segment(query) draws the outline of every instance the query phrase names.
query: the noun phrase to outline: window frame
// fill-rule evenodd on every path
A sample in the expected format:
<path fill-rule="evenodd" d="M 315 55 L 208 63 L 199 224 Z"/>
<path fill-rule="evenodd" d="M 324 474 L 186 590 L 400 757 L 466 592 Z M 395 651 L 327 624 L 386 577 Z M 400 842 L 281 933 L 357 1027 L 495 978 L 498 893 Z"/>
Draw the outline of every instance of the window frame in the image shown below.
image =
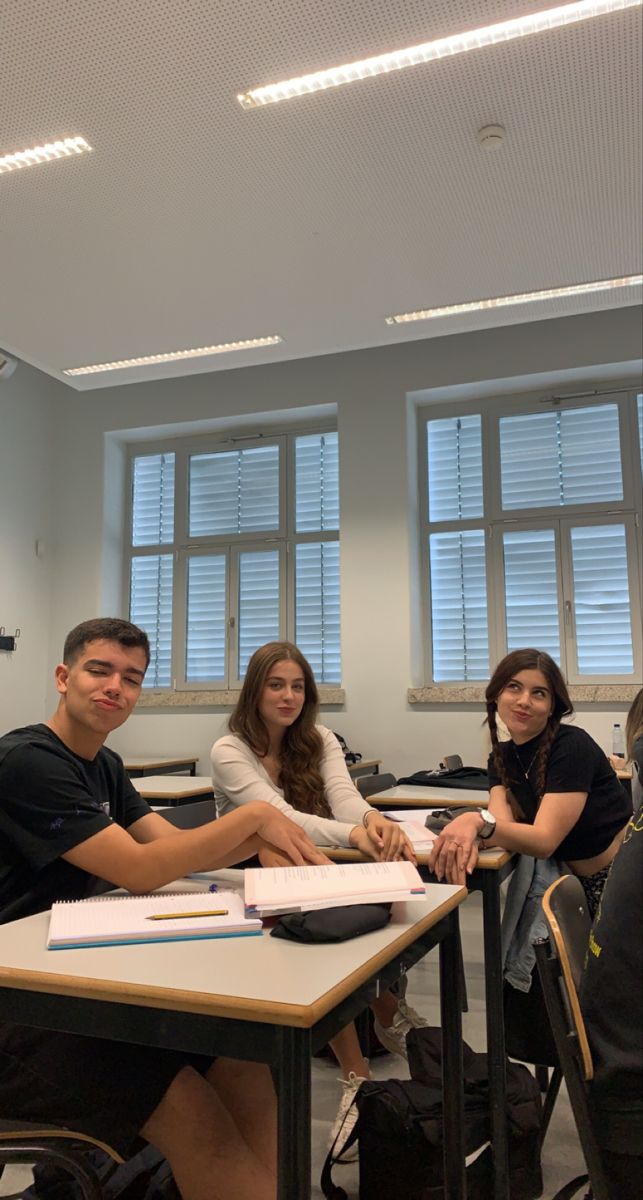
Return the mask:
<path fill-rule="evenodd" d="M 245 551 L 277 549 L 279 553 L 279 638 L 294 641 L 296 601 L 295 548 L 298 543 L 340 542 L 341 512 L 338 530 L 296 531 L 295 450 L 297 437 L 337 433 L 337 423 L 326 420 L 274 428 L 266 427 L 246 433 L 242 430 L 128 443 L 126 447 L 126 503 L 124 507 L 123 611 L 129 614 L 131 599 L 131 561 L 136 557 L 171 554 L 173 561 L 171 683 L 169 687 L 150 686 L 144 690 L 160 696 L 190 692 L 237 692 L 243 682 L 239 675 L 239 555 Z M 279 445 L 279 528 L 274 530 L 190 536 L 188 528 L 189 504 L 189 463 L 191 455 L 250 449 L 269 444 Z M 223 680 L 187 680 L 187 581 L 190 556 L 226 553 L 226 671 Z M 175 453 L 174 520 L 174 539 L 172 543 L 137 546 L 133 545 L 133 468 L 136 457 Z M 341 680 L 321 686 L 341 689 Z"/>
<path fill-rule="evenodd" d="M 515 529 L 554 529 L 557 560 L 557 589 L 559 600 L 561 667 L 569 685 L 588 685 L 641 682 L 643 674 L 643 639 L 640 632 L 643 594 L 643 553 L 640 546 L 643 508 L 643 472 L 640 467 L 637 404 L 638 386 L 620 386 L 553 398 L 534 392 L 461 402 L 440 401 L 417 407 L 420 562 L 425 687 L 450 689 L 480 686 L 482 680 L 434 680 L 433 669 L 432 609 L 429 551 L 429 535 L 440 532 L 484 530 L 489 654 L 490 670 L 507 652 L 504 586 L 503 531 Z M 500 463 L 500 418 L 530 413 L 603 406 L 612 403 L 617 405 L 622 469 L 623 499 L 576 505 L 561 505 L 502 510 Z M 624 523 L 626 532 L 633 653 L 633 674 L 585 675 L 578 674 L 575 635 L 570 638 L 564 619 L 566 600 L 575 600 L 570 588 L 572 577 L 571 530 L 572 526 Z M 480 414 L 483 500 L 482 516 L 467 520 L 429 521 L 427 421 Z"/>

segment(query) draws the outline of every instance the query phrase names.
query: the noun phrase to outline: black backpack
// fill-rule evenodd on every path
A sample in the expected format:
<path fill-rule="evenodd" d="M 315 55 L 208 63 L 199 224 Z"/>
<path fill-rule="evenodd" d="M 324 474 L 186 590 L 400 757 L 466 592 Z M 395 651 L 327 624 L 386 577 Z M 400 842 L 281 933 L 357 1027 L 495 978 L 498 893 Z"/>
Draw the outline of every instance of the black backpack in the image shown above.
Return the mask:
<path fill-rule="evenodd" d="M 360 762 L 362 758 L 362 753 L 350 750 L 343 736 L 335 732 L 334 735 L 339 744 L 347 764 L 356 764 Z"/>
<path fill-rule="evenodd" d="M 356 1098 L 359 1116 L 346 1146 L 359 1139 L 359 1200 L 444 1200 L 441 1058 L 441 1029 L 432 1028 L 412 1029 L 407 1039 L 412 1080 L 367 1081 L 361 1085 Z M 507 1062 L 507 1102 L 511 1200 L 537 1200 L 543 1189 L 540 1161 L 541 1105 L 538 1083 L 525 1066 Z M 467 1200 L 488 1200 L 493 1194 L 492 1155 L 490 1143 L 489 1092 L 486 1054 L 476 1054 L 463 1042 L 465 1110 L 465 1152 L 467 1156 Z M 321 1189 L 327 1200 L 346 1200 L 346 1192 L 332 1181 L 332 1149 L 323 1167 Z"/>
<path fill-rule="evenodd" d="M 471 789 L 488 791 L 489 787 L 488 772 L 482 768 L 462 766 L 448 770 L 422 770 L 398 780 L 398 785 L 437 786 L 458 789 Z"/>

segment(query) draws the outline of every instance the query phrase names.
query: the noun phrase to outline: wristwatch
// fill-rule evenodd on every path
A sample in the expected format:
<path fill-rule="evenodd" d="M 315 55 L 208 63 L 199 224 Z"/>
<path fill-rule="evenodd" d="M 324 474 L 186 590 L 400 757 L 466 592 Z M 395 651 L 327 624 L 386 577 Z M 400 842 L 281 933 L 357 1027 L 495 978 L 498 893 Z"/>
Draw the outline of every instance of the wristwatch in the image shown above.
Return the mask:
<path fill-rule="evenodd" d="M 478 808 L 478 812 L 483 819 L 484 823 L 477 836 L 482 840 L 488 840 L 494 833 L 496 829 L 496 819 L 494 815 L 485 808 Z"/>

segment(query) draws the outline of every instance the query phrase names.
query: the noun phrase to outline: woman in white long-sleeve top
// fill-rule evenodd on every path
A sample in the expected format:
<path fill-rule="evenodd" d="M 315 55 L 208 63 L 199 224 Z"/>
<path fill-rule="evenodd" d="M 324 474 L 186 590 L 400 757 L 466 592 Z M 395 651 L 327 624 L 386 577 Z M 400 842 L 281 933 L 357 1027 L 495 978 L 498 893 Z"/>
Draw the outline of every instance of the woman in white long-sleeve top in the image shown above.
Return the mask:
<path fill-rule="evenodd" d="M 277 641 L 261 647 L 251 658 L 239 700 L 229 722 L 230 733 L 216 741 L 211 751 L 212 777 L 218 813 L 223 814 L 250 801 L 268 801 L 300 826 L 317 845 L 352 846 L 375 860 L 414 859 L 413 850 L 397 823 L 389 821 L 362 799 L 350 778 L 339 744 L 331 730 L 316 724 L 318 693 L 311 666 L 294 644 Z M 331 1137 L 332 1141 L 341 1126 L 341 1145 L 345 1141 L 357 1116 L 354 1105 L 346 1121 L 346 1113 L 358 1087 L 369 1075 L 368 1062 L 363 1058 L 353 1023 L 340 1032 L 330 1043 L 342 1069 L 343 1094 Z M 405 1003 L 388 992 L 373 1002 L 376 1035 L 386 1048 L 406 1058 L 406 1032 L 427 1023 Z M 261 857 L 264 865 L 291 865 L 277 850 Z"/>

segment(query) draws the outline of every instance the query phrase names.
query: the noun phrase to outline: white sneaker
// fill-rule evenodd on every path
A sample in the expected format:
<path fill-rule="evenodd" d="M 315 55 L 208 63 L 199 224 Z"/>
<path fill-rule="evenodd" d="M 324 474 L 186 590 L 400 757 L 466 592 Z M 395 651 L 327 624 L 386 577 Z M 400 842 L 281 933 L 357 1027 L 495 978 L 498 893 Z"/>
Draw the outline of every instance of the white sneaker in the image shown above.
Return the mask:
<path fill-rule="evenodd" d="M 365 1081 L 365 1077 L 357 1075 L 351 1071 L 347 1080 L 340 1079 L 343 1089 L 336 1117 L 332 1127 L 328 1142 L 329 1149 L 334 1146 L 334 1158 L 346 1163 L 356 1161 L 358 1157 L 358 1145 L 356 1141 L 350 1146 L 345 1155 L 341 1155 L 343 1148 L 356 1123 L 358 1116 L 357 1105 L 353 1101 L 361 1085 Z"/>
<path fill-rule="evenodd" d="M 374 1031 L 381 1044 L 389 1051 L 405 1059 L 408 1058 L 406 1043 L 406 1037 L 411 1028 L 419 1028 L 428 1026 L 428 1022 L 402 999 L 399 1004 L 391 1026 L 385 1028 L 375 1017 L 374 1024 Z"/>

